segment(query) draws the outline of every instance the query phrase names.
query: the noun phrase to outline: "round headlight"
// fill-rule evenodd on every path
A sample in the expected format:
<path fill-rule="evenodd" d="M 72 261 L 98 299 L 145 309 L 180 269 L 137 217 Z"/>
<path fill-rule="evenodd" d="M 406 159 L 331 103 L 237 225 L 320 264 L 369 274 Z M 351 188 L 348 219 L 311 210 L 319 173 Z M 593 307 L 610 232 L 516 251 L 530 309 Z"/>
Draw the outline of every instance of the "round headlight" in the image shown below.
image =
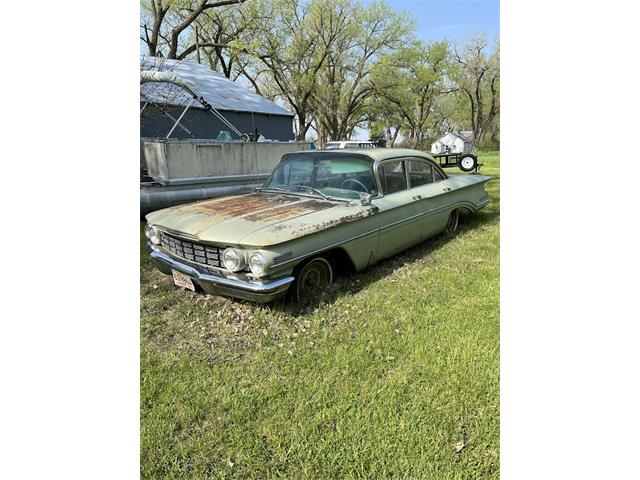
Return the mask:
<path fill-rule="evenodd" d="M 222 257 L 223 263 L 226 269 L 232 272 L 240 271 L 244 266 L 244 261 L 242 256 L 236 249 L 228 248 L 224 250 Z"/>
<path fill-rule="evenodd" d="M 147 237 L 153 244 L 158 245 L 161 243 L 160 237 L 158 231 L 153 227 L 148 224 L 145 227 L 145 234 Z"/>
<path fill-rule="evenodd" d="M 257 252 L 251 255 L 249 259 L 249 267 L 252 273 L 257 276 L 263 276 L 266 271 L 267 262 L 263 255 Z"/>

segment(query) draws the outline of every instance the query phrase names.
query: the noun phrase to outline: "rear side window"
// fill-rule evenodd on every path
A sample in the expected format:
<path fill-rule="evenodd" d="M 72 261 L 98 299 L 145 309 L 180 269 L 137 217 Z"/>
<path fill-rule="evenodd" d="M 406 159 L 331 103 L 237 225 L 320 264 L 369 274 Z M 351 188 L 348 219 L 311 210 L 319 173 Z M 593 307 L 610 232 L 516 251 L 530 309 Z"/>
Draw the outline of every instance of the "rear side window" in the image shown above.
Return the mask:
<path fill-rule="evenodd" d="M 394 161 L 385 163 L 379 167 L 379 174 L 385 194 L 389 194 L 404 190 L 407 188 L 406 177 L 403 161 Z"/>
<path fill-rule="evenodd" d="M 407 162 L 409 172 L 410 186 L 413 187 L 419 186 L 431 183 L 433 183 L 434 179 L 433 175 L 434 175 L 432 166 L 426 162 L 412 160 Z"/>

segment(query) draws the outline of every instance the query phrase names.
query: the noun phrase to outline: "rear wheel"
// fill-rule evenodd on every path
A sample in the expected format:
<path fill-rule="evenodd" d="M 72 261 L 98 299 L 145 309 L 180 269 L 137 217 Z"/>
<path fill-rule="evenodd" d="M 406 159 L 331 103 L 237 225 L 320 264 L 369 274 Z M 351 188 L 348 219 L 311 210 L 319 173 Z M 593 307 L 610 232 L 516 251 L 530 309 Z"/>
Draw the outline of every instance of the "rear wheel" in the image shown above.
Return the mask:
<path fill-rule="evenodd" d="M 473 155 L 469 154 L 463 156 L 460 160 L 458 165 L 460 169 L 465 172 L 469 172 L 474 170 L 478 165 L 477 158 Z"/>
<path fill-rule="evenodd" d="M 445 231 L 447 234 L 451 234 L 455 232 L 457 230 L 459 222 L 459 213 L 457 209 L 454 209 L 450 214 L 445 227 Z"/>
<path fill-rule="evenodd" d="M 300 269 L 299 273 L 295 275 L 296 279 L 292 289 L 293 296 L 296 301 L 303 302 L 314 298 L 334 280 L 334 270 L 330 261 L 323 257 L 316 257 L 306 262 Z"/>

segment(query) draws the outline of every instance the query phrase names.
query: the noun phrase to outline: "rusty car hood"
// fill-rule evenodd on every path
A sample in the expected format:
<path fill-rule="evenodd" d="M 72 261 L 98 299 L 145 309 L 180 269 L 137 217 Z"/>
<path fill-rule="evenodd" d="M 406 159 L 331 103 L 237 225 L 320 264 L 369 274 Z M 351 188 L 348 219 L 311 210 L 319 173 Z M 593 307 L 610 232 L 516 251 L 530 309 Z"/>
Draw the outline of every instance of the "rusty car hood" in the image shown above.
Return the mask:
<path fill-rule="evenodd" d="M 358 205 L 312 197 L 264 192 L 257 192 L 249 194 L 212 199 L 190 204 L 173 207 L 151 213 L 146 217 L 149 223 L 186 237 L 206 242 L 229 244 L 243 244 L 255 246 L 266 246 L 280 243 L 343 223 L 349 222 L 368 215 L 369 211 Z"/>

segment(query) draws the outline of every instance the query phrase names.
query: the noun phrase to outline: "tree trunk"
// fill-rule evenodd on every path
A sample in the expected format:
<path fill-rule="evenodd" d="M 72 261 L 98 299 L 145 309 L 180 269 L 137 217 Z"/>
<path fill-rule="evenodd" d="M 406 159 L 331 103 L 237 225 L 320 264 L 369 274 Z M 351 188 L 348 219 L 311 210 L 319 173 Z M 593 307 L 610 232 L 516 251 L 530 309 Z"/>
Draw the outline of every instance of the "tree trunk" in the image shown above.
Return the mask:
<path fill-rule="evenodd" d="M 395 131 L 391 137 L 391 144 L 390 142 L 391 147 L 394 147 L 401 127 L 400 125 L 399 125 L 395 127 Z"/>
<path fill-rule="evenodd" d="M 306 126 L 306 112 L 304 112 L 299 110 L 295 113 L 297 113 L 297 117 L 296 140 L 299 141 L 305 141 L 306 133 L 308 129 L 308 126 Z"/>

